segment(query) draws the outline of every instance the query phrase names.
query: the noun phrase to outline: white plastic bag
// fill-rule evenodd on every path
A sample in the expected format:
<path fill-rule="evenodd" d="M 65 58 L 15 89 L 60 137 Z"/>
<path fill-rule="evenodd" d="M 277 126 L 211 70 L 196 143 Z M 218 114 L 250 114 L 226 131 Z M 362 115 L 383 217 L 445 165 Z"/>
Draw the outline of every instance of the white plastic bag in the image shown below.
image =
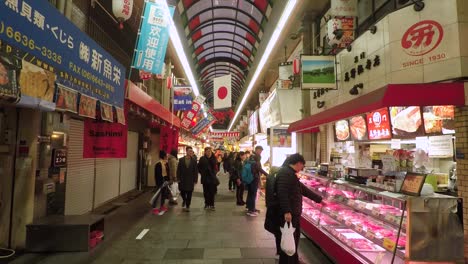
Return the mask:
<path fill-rule="evenodd" d="M 296 252 L 296 247 L 294 237 L 294 233 L 296 229 L 293 227 L 291 223 L 285 223 L 284 227 L 280 227 L 282 235 L 281 238 L 281 249 L 289 256 L 293 256 Z"/>
<path fill-rule="evenodd" d="M 177 184 L 177 182 L 173 182 L 169 187 L 173 200 L 175 197 L 175 201 L 176 200 L 179 194 L 178 182 Z"/>

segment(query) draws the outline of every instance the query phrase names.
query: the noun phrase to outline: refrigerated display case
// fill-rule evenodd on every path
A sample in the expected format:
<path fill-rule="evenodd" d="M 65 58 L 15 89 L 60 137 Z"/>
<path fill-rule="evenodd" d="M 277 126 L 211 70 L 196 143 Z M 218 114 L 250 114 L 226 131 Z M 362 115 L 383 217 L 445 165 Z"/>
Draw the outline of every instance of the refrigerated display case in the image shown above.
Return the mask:
<path fill-rule="evenodd" d="M 441 195 L 436 195 L 429 197 L 413 197 L 381 190 L 340 180 L 332 179 L 312 173 L 300 172 L 299 176 L 301 181 L 310 189 L 324 196 L 324 202 L 318 205 L 305 197 L 303 201 L 303 212 L 301 222 L 301 227 L 304 234 L 315 242 L 338 263 L 411 263 L 411 261 L 425 261 L 429 263 L 437 261 L 450 261 L 463 263 L 463 226 L 456 213 L 457 203 L 457 198 Z"/>

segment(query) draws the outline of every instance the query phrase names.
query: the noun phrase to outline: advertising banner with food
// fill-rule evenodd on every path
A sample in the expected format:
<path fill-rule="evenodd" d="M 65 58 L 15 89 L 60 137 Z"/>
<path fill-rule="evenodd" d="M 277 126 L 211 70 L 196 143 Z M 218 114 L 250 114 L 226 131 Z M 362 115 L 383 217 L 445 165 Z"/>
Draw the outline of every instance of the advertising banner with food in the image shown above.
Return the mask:
<path fill-rule="evenodd" d="M 113 110 L 111 105 L 101 102 L 100 101 L 101 111 L 101 116 L 102 120 L 109 121 L 109 122 L 113 122 Z"/>
<path fill-rule="evenodd" d="M 425 132 L 428 134 L 455 134 L 455 123 L 454 116 L 455 106 L 424 106 L 423 109 L 423 116 Z"/>
<path fill-rule="evenodd" d="M 111 123 L 99 120 L 85 119 L 84 124 L 83 153 L 83 158 L 126 158 L 127 152 L 127 126 L 117 123 Z"/>
<path fill-rule="evenodd" d="M 351 135 L 352 140 L 356 141 L 367 140 L 368 140 L 367 129 L 366 120 L 366 116 L 364 115 L 358 115 L 360 116 L 351 117 L 353 118 L 349 119 L 349 124 Z"/>
<path fill-rule="evenodd" d="M 94 98 L 86 96 L 82 94 L 80 95 L 79 104 L 79 115 L 82 116 L 95 119 L 96 117 L 96 108 L 97 100 Z"/>
<path fill-rule="evenodd" d="M 55 87 L 56 74 L 45 70 L 24 60 L 22 62 L 22 67 L 20 75 L 19 84 L 21 88 L 21 94 L 49 102 L 53 102 Z"/>
<path fill-rule="evenodd" d="M 118 123 L 125 125 L 126 123 L 125 112 L 123 108 L 115 107 L 116 111 L 116 118 Z"/>
<path fill-rule="evenodd" d="M 19 98 L 20 94 L 18 86 L 18 76 L 20 71 L 21 65 L 21 61 L 11 56 L 3 55 L 5 54 L 0 54 L 0 99 L 5 99 L 9 101 L 15 101 Z"/>
<path fill-rule="evenodd" d="M 390 116 L 392 127 L 392 134 L 394 138 L 413 138 L 424 135 L 424 129 L 422 119 L 421 111 L 419 106 L 412 106 L 408 107 L 390 107 Z"/>
<path fill-rule="evenodd" d="M 351 140 L 350 135 L 349 125 L 348 120 L 340 120 L 335 123 L 335 141 L 346 141 Z"/>
<path fill-rule="evenodd" d="M 375 111 L 366 114 L 367 124 L 368 137 L 370 140 L 391 139 L 391 130 L 389 114 L 387 108 L 382 108 Z"/>
<path fill-rule="evenodd" d="M 55 101 L 56 103 L 56 109 L 60 110 L 67 111 L 74 113 L 78 113 L 78 94 L 77 92 L 57 83 L 56 97 Z"/>

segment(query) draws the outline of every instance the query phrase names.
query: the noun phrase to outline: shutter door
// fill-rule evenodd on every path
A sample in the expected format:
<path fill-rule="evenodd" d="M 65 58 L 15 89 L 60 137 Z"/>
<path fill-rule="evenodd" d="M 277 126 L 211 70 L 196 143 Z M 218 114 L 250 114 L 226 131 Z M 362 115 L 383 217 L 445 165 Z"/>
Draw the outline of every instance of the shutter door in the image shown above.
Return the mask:
<path fill-rule="evenodd" d="M 92 210 L 93 204 L 94 171 L 94 159 L 83 159 L 83 137 L 84 125 L 83 121 L 71 119 L 70 122 L 69 141 L 68 152 L 68 167 L 66 183 L 65 206 L 65 215 L 77 215 L 86 213 Z"/>
<path fill-rule="evenodd" d="M 110 159 L 96 159 L 96 177 L 95 200 L 95 207 L 97 207 L 119 195 L 119 189 L 120 167 L 120 159 Z"/>
<path fill-rule="evenodd" d="M 137 175 L 138 153 L 138 132 L 128 132 L 127 151 L 127 158 L 121 160 L 120 187 L 120 194 L 123 194 L 129 191 L 136 189 Z"/>

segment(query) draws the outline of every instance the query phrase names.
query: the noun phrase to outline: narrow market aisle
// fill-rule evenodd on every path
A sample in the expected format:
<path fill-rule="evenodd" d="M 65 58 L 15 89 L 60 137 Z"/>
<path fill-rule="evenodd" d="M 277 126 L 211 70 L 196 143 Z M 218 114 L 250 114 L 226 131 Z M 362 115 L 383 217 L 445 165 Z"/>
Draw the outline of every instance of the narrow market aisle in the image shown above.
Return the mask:
<path fill-rule="evenodd" d="M 276 263 L 274 237 L 263 228 L 265 210 L 263 197 L 258 202 L 261 213 L 258 217 L 245 216 L 245 206 L 235 206 L 235 193 L 229 191 L 227 187 L 227 180 L 222 178 L 215 201 L 216 211 L 205 211 L 203 199 L 202 186 L 198 184 L 194 193 L 190 212 L 183 212 L 180 205 L 169 208 L 168 212 L 162 216 L 151 215 L 148 204 L 148 213 L 122 236 L 111 244 L 102 254 L 97 255 L 94 264 L 115 263 L 175 263 L 226 264 L 237 263 L 247 264 Z M 311 242 L 304 238 L 301 242 L 301 248 L 300 253 L 303 263 L 331 263 Z M 135 239 L 140 235 L 141 239 Z"/>

